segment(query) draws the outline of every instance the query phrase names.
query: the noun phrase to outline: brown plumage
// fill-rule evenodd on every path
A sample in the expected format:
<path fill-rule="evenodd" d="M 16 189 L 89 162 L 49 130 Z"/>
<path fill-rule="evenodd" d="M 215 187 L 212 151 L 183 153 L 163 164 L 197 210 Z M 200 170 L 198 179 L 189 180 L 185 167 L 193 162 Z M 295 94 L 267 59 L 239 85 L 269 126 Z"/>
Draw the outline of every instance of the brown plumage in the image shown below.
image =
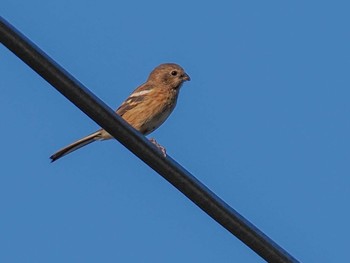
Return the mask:
<path fill-rule="evenodd" d="M 136 129 L 146 136 L 159 127 L 168 117 L 176 106 L 178 94 L 183 82 L 191 80 L 190 78 L 179 65 L 172 63 L 166 63 L 158 66 L 151 72 L 146 82 L 133 91 L 130 96 L 126 99 L 116 111 L 120 116 Z M 109 133 L 102 129 L 101 129 L 65 147 L 54 154 L 50 158 L 52 162 L 94 141 L 105 140 L 113 138 Z M 152 141 L 158 146 L 159 146 L 153 139 Z M 165 154 L 164 148 L 161 147 L 164 154 Z"/>

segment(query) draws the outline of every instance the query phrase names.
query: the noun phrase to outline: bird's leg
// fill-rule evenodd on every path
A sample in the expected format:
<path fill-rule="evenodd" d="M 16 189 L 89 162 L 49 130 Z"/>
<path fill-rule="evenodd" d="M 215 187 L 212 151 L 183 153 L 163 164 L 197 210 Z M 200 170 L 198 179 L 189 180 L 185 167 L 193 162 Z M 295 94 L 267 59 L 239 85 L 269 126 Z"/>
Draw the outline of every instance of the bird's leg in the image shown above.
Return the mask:
<path fill-rule="evenodd" d="M 162 153 L 164 156 L 165 158 L 166 156 L 166 149 L 157 142 L 154 138 L 150 138 L 149 141 L 155 145 Z"/>

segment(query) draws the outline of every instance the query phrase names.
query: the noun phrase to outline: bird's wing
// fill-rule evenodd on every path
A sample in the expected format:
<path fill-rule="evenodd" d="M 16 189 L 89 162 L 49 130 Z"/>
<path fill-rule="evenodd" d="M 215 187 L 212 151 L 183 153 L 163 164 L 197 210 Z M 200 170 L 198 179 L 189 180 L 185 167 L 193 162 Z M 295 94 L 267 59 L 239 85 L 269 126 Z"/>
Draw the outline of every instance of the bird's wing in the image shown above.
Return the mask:
<path fill-rule="evenodd" d="M 146 83 L 137 88 L 121 105 L 116 111 L 117 114 L 121 116 L 122 116 L 127 112 L 132 109 L 138 106 L 141 102 L 145 100 L 146 96 L 146 94 L 150 93 L 152 89 L 152 85 L 149 85 Z"/>

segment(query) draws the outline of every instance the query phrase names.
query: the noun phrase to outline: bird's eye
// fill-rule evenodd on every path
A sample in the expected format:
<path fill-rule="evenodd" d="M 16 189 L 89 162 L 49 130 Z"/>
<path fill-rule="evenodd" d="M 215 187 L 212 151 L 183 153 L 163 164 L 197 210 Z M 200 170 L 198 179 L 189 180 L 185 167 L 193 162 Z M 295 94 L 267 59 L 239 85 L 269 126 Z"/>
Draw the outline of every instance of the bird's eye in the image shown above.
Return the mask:
<path fill-rule="evenodd" d="M 178 72 L 174 70 L 174 71 L 171 72 L 171 75 L 176 76 Z"/>

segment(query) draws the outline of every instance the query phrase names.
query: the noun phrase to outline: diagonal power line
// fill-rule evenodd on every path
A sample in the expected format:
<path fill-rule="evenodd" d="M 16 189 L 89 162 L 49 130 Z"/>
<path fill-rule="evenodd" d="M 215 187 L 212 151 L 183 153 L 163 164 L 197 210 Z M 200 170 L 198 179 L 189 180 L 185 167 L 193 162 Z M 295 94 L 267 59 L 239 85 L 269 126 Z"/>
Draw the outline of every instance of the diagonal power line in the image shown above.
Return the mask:
<path fill-rule="evenodd" d="M 178 163 L 168 156 L 166 158 L 140 133 L 134 129 L 76 79 L 67 72 L 34 44 L 4 19 L 0 16 L 0 42 L 5 46 L 42 77 L 87 115 L 103 128 L 138 157 L 168 181 L 211 217 L 243 242 L 255 252 L 268 262 L 298 262 L 295 258 L 279 246 L 252 224 L 217 196 Z"/>

